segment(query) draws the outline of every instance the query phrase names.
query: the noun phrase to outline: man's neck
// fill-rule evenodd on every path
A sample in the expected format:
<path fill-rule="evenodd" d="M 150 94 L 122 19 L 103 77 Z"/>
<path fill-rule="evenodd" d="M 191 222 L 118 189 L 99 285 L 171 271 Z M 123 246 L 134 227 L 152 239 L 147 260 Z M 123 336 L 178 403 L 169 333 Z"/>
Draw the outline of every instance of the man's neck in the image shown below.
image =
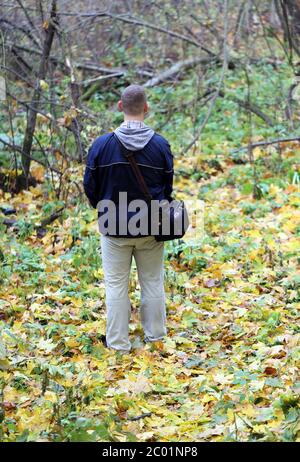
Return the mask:
<path fill-rule="evenodd" d="M 144 117 L 142 116 L 124 116 L 124 122 L 132 122 L 130 121 L 139 122 L 144 122 Z"/>

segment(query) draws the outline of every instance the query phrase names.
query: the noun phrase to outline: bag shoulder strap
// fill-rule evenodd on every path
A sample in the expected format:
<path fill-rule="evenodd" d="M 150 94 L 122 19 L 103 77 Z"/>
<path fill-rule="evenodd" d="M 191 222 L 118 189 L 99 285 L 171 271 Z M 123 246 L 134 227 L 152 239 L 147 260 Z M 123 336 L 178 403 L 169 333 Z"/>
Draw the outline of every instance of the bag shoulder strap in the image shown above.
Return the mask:
<path fill-rule="evenodd" d="M 124 146 L 115 134 L 114 135 L 115 139 L 117 140 L 121 148 L 121 150 L 123 154 L 128 160 L 139 185 L 140 188 L 145 196 L 149 202 L 152 198 L 152 196 L 150 193 L 143 176 L 137 163 L 135 159 L 135 155 L 134 151 L 131 151 L 125 148 Z"/>

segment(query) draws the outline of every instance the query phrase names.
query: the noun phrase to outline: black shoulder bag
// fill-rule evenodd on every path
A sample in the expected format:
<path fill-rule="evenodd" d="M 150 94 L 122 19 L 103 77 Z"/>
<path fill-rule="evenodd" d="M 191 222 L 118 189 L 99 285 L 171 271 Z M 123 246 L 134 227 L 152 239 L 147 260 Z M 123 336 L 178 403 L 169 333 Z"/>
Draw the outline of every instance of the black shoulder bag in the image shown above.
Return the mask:
<path fill-rule="evenodd" d="M 187 210 L 184 201 L 173 200 L 169 203 L 167 199 L 160 201 L 160 205 L 158 213 L 158 232 L 154 234 L 156 241 L 167 241 L 182 238 L 188 229 L 189 221 Z M 135 152 L 125 148 L 116 135 L 114 135 L 120 145 L 123 154 L 129 162 L 140 188 L 144 195 L 149 206 L 151 204 L 152 196 L 150 193 L 139 167 L 135 159 Z"/>

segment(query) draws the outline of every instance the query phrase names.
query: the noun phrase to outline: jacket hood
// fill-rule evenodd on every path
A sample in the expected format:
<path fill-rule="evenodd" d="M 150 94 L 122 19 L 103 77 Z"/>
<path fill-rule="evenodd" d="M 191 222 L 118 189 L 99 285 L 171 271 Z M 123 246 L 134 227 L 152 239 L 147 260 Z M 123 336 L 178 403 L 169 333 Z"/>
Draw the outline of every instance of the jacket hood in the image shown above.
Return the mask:
<path fill-rule="evenodd" d="M 143 149 L 150 140 L 155 133 L 153 129 L 146 125 L 142 122 L 138 121 L 128 121 L 122 123 L 114 132 L 120 141 L 126 149 L 133 151 L 137 151 Z"/>

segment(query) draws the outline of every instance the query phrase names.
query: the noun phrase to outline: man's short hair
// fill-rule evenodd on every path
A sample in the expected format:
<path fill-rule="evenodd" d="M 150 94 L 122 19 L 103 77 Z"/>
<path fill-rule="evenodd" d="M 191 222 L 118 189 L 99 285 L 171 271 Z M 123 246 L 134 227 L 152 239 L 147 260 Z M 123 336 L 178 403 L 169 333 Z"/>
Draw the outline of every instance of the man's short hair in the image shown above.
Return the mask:
<path fill-rule="evenodd" d="M 123 108 L 125 114 L 134 116 L 143 113 L 144 106 L 146 102 L 146 96 L 145 91 L 143 87 L 139 85 L 129 85 L 123 92 L 121 97 Z"/>

